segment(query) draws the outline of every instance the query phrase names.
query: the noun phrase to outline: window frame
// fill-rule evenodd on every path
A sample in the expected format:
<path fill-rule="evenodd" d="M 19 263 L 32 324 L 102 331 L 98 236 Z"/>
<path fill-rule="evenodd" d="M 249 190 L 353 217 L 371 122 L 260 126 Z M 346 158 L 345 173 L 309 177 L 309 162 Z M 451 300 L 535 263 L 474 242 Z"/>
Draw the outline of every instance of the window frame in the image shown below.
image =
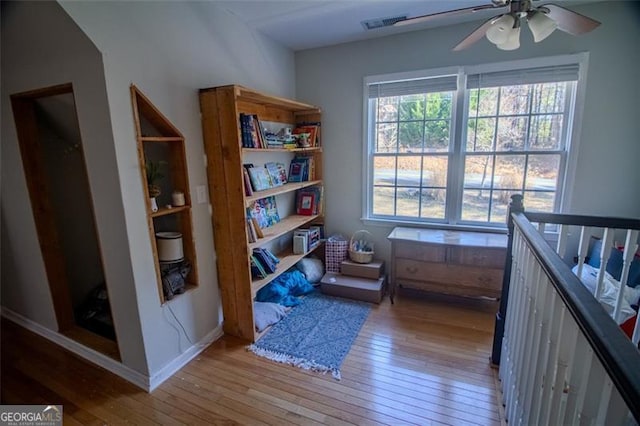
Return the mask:
<path fill-rule="evenodd" d="M 567 146 L 561 155 L 561 163 L 564 163 L 564 173 L 558 179 L 554 212 L 563 213 L 569 211 L 576 168 L 584 103 L 588 57 L 588 52 L 583 53 L 465 66 L 447 67 L 379 75 L 366 76 L 363 80 L 363 165 L 362 176 L 364 187 L 362 202 L 362 221 L 368 225 L 406 225 L 437 228 L 494 231 L 506 231 L 506 223 L 489 222 L 485 223 L 464 221 L 461 219 L 463 194 L 465 150 L 469 109 L 469 99 L 467 95 L 467 75 L 563 65 L 578 65 L 578 79 L 575 83 L 575 92 L 566 96 L 563 130 L 566 135 L 563 143 Z M 449 160 L 447 179 L 447 196 L 445 202 L 445 218 L 441 220 L 435 219 L 421 220 L 398 217 L 373 217 L 373 164 L 375 149 L 375 126 L 370 125 L 375 119 L 375 111 L 369 108 L 369 85 L 397 81 L 445 76 L 446 75 L 457 75 L 457 90 L 453 93 L 451 115 L 451 131 L 449 149 L 446 154 Z M 532 152 L 523 150 L 522 156 Z"/>

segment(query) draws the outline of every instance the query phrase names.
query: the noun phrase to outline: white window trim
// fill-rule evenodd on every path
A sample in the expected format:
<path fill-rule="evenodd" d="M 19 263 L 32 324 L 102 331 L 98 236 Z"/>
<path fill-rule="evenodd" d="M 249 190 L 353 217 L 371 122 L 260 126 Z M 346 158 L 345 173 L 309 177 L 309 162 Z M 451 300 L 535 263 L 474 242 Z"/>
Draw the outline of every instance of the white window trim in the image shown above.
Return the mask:
<path fill-rule="evenodd" d="M 456 116 L 462 112 L 457 111 L 458 105 L 468 106 L 464 98 L 461 103 L 459 97 L 465 97 L 466 83 L 466 76 L 470 74 L 485 73 L 510 69 L 521 69 L 560 65 L 579 64 L 579 77 L 576 85 L 575 102 L 571 119 L 572 125 L 567 128 L 566 167 L 560 190 L 559 213 L 571 212 L 571 204 L 575 179 L 585 97 L 589 52 L 581 52 L 575 54 L 552 56 L 483 64 L 439 68 L 368 76 L 363 78 L 363 113 L 362 128 L 363 140 L 362 144 L 363 166 L 362 174 L 363 192 L 361 207 L 362 214 L 361 221 L 366 225 L 373 226 L 408 225 L 427 228 L 470 230 L 489 232 L 506 232 L 505 227 L 490 224 L 480 225 L 461 223 L 456 224 L 405 220 L 389 218 L 373 218 L 368 216 L 371 199 L 371 186 L 373 181 L 372 152 L 373 147 L 369 144 L 372 129 L 369 125 L 368 86 L 372 84 L 457 74 L 458 78 L 458 88 L 452 114 L 455 125 L 451 132 L 455 151 L 459 153 L 462 140 L 464 120 Z M 457 164 L 449 169 L 448 181 L 455 185 L 460 184 L 463 172 Z M 447 200 L 447 209 L 459 209 L 461 201 L 460 197 Z M 459 162 L 462 155 L 454 155 L 454 161 Z"/>

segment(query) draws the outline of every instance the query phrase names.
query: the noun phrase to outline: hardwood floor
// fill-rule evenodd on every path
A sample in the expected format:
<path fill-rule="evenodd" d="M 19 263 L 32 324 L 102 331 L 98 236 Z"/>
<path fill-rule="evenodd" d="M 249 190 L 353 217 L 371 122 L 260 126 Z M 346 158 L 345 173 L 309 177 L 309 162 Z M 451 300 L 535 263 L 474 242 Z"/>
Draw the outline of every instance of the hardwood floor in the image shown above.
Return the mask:
<path fill-rule="evenodd" d="M 64 404 L 64 425 L 135 424 L 301 424 L 359 424 L 413 424 L 490 425 L 504 423 L 499 408 L 495 372 L 488 364 L 497 302 L 420 295 L 406 292 L 398 295 L 394 306 L 387 300 L 374 308 L 341 368 L 342 380 L 265 360 L 245 350 L 246 344 L 236 338 L 226 336 L 216 342 L 151 394 L 147 394 L 119 377 L 82 360 L 44 339 L 6 320 L 2 321 L 1 399 L 3 404 Z"/>

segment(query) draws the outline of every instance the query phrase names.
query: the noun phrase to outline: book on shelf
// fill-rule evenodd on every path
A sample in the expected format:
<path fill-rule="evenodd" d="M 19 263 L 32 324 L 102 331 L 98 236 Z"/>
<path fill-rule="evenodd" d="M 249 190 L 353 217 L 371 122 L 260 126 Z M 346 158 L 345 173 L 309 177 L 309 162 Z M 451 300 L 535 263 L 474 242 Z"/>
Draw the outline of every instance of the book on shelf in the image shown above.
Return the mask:
<path fill-rule="evenodd" d="M 256 248 L 251 252 L 257 261 L 268 274 L 276 272 L 276 264 L 273 260 L 265 251 L 265 249 L 260 248 Z"/>
<path fill-rule="evenodd" d="M 240 113 L 240 120 L 242 147 L 249 148 L 255 148 L 255 143 L 252 132 L 252 118 L 249 114 Z"/>
<path fill-rule="evenodd" d="M 291 160 L 289 174 L 289 182 L 299 182 L 313 180 L 315 176 L 315 162 L 313 156 L 296 156 Z"/>
<path fill-rule="evenodd" d="M 268 273 L 272 273 L 276 271 L 277 266 L 281 260 L 276 256 L 269 250 L 265 248 L 253 248 L 253 254 L 262 265 Z"/>
<path fill-rule="evenodd" d="M 318 227 L 311 227 L 307 228 L 300 228 L 295 230 L 293 235 L 294 237 L 294 254 L 302 254 L 312 250 L 319 245 L 321 240 L 320 235 L 320 231 Z M 300 244 L 302 244 L 302 252 L 301 250 Z"/>
<path fill-rule="evenodd" d="M 251 116 L 253 128 L 254 133 L 255 132 L 257 144 L 256 148 L 260 148 L 264 149 L 269 148 L 265 136 L 265 131 L 256 114 Z"/>
<path fill-rule="evenodd" d="M 290 164 L 289 174 L 288 179 L 289 182 L 302 182 L 302 180 L 304 172 L 303 167 L 304 169 L 304 164 L 300 162 L 297 162 L 292 160 Z"/>
<path fill-rule="evenodd" d="M 250 255 L 250 264 L 251 274 L 253 279 L 262 279 L 266 278 L 268 274 L 267 273 L 263 266 L 262 266 L 254 255 Z"/>
<path fill-rule="evenodd" d="M 321 206 L 322 202 L 323 188 L 322 186 L 312 186 L 297 191 L 296 198 L 296 212 L 300 215 L 318 215 L 322 213 Z"/>
<path fill-rule="evenodd" d="M 251 114 L 240 113 L 240 118 L 239 116 L 240 123 L 242 147 L 247 148 L 267 148 L 267 142 L 265 136 L 265 131 L 257 115 Z"/>
<path fill-rule="evenodd" d="M 243 178 L 245 194 L 246 196 L 250 196 L 253 195 L 253 190 L 249 175 L 248 170 L 247 168 L 243 168 Z"/>
<path fill-rule="evenodd" d="M 252 277 L 260 279 L 265 278 L 269 274 L 276 272 L 277 266 L 280 261 L 281 260 L 269 250 L 264 248 L 254 248 L 250 256 L 250 263 L 252 271 Z"/>
<path fill-rule="evenodd" d="M 309 215 L 309 216 L 314 214 L 315 205 L 317 201 L 315 199 L 316 196 L 315 193 L 308 191 L 299 191 L 297 195 L 296 212 L 300 215 Z"/>
<path fill-rule="evenodd" d="M 265 167 L 252 167 L 247 169 L 250 179 L 252 187 L 254 191 L 260 191 L 268 189 L 273 187 L 274 185 L 269 172 Z"/>
<path fill-rule="evenodd" d="M 273 186 L 280 186 L 287 183 L 287 174 L 284 163 L 267 162 L 269 163 L 265 163 L 265 167 L 270 175 Z"/>
<path fill-rule="evenodd" d="M 271 226 L 281 221 L 278 213 L 275 196 L 271 196 L 256 200 L 247 208 L 247 216 L 255 219 L 258 223 L 259 228 L 263 229 Z"/>
<path fill-rule="evenodd" d="M 256 233 L 258 239 L 263 238 L 264 238 L 264 235 L 256 219 L 252 217 L 251 216 L 250 220 L 252 223 Z"/>
<path fill-rule="evenodd" d="M 253 243 L 257 241 L 258 238 L 254 223 L 253 223 L 251 218 L 246 218 L 247 239 L 249 243 Z"/>
<path fill-rule="evenodd" d="M 310 147 L 315 147 L 319 146 L 318 134 L 319 126 L 314 124 L 307 125 L 300 125 L 291 132 L 295 135 L 304 134 L 309 134 L 308 142 Z"/>

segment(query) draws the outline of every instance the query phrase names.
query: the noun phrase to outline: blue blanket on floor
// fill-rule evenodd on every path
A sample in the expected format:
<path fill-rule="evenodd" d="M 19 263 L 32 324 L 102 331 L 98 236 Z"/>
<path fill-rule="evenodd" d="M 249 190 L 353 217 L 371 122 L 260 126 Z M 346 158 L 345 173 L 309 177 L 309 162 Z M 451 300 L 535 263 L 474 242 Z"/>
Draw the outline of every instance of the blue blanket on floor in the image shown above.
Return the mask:
<path fill-rule="evenodd" d="M 278 303 L 285 306 L 297 306 L 300 302 L 297 297 L 312 292 L 314 288 L 299 270 L 292 270 L 284 273 L 275 279 L 270 283 L 258 291 L 256 297 L 256 301 L 261 302 L 267 302 Z"/>

